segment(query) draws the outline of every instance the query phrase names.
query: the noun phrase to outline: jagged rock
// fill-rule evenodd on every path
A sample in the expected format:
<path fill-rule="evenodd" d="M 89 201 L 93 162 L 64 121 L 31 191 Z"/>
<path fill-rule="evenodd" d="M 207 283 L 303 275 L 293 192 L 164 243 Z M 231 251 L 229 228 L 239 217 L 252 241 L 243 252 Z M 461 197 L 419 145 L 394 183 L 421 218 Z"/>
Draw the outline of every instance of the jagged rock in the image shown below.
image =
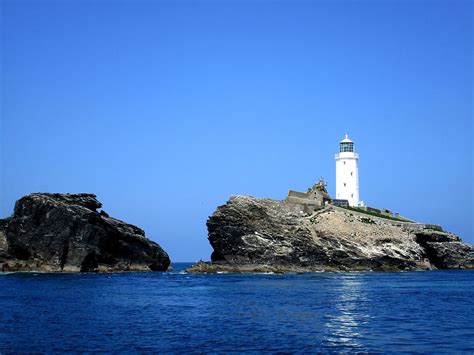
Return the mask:
<path fill-rule="evenodd" d="M 146 238 L 143 230 L 139 228 L 108 216 L 108 213 L 96 211 L 103 206 L 93 194 L 62 194 L 34 193 L 17 200 L 12 218 L 0 220 L 0 271 L 79 271 L 83 272 L 100 271 L 155 271 L 168 269 L 170 261 L 168 255 L 158 244 Z"/>
<path fill-rule="evenodd" d="M 211 256 L 212 262 L 207 264 L 200 263 L 190 269 L 189 272 L 209 272 L 213 271 L 246 272 L 297 272 L 331 270 L 407 270 L 441 268 L 474 268 L 474 247 L 461 243 L 460 238 L 452 234 L 428 229 L 428 225 L 385 219 L 333 206 L 326 207 L 310 215 L 301 213 L 301 209 L 286 201 L 280 201 L 241 196 L 233 196 L 225 205 L 218 207 L 207 223 L 209 241 L 214 250 Z"/>
<path fill-rule="evenodd" d="M 417 241 L 424 249 L 430 261 L 436 268 L 443 269 L 468 268 L 474 268 L 474 249 L 472 246 L 462 243 L 461 239 L 455 235 L 436 232 L 428 233 L 424 231 L 416 234 Z"/>

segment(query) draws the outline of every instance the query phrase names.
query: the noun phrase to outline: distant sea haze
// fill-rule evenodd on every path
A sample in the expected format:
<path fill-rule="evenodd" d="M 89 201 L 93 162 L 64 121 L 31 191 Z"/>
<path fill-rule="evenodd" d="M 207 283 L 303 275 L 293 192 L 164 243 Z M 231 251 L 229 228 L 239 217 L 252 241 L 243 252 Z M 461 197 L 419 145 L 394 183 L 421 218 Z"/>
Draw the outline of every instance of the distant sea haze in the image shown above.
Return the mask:
<path fill-rule="evenodd" d="M 472 353 L 474 349 L 474 292 L 474 271 L 451 271 L 380 273 L 374 272 L 291 274 L 214 274 L 192 275 L 183 271 L 192 264 L 176 263 L 172 272 L 160 273 L 74 274 L 0 273 L 0 353 L 21 352 L 33 353 L 40 352 L 102 351 L 107 352 L 292 352 L 347 352 Z"/>

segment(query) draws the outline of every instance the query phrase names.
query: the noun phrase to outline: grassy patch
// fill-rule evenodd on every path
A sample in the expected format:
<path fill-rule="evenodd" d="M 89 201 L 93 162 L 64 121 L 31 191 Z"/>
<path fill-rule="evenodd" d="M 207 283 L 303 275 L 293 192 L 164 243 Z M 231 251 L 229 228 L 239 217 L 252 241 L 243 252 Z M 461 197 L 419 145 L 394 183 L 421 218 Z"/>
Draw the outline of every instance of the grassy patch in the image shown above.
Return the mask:
<path fill-rule="evenodd" d="M 345 209 L 350 210 L 357 212 L 362 213 L 373 216 L 381 218 L 383 218 L 391 220 L 403 222 L 413 223 L 415 222 L 409 222 L 403 219 L 392 217 L 372 211 L 367 211 L 360 208 L 347 206 L 340 206 L 340 207 Z"/>
<path fill-rule="evenodd" d="M 369 224 L 375 224 L 377 223 L 373 220 L 369 218 L 362 217 L 361 220 L 362 223 Z"/>
<path fill-rule="evenodd" d="M 424 227 L 424 229 L 427 229 L 436 231 L 440 232 L 444 232 L 444 231 L 442 227 L 438 225 L 426 224 Z"/>

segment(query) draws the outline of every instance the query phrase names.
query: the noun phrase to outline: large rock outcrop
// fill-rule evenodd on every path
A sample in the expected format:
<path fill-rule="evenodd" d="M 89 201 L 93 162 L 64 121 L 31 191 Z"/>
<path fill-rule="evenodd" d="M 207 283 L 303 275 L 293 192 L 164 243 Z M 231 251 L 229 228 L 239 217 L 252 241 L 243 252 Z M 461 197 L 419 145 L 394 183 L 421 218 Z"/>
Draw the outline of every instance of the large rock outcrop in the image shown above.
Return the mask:
<path fill-rule="evenodd" d="M 111 217 L 103 211 L 96 211 L 103 206 L 93 194 L 63 194 L 33 193 L 22 198 L 16 202 L 13 217 L 0 220 L 0 271 L 67 271 L 71 272 L 114 271 L 154 271 L 167 270 L 170 260 L 166 252 L 156 243 L 146 238 L 142 229 Z"/>
<path fill-rule="evenodd" d="M 209 241 L 214 250 L 211 256 L 212 263 L 199 263 L 188 271 L 195 272 L 229 271 L 234 272 L 250 271 L 294 272 L 333 270 L 382 270 L 386 271 L 443 268 L 474 268 L 474 248 L 461 242 L 460 238 L 451 233 L 442 232 L 429 225 L 386 219 L 330 205 L 309 215 L 301 212 L 300 208 L 289 202 L 241 196 L 233 196 L 225 205 L 218 207 L 207 223 Z"/>

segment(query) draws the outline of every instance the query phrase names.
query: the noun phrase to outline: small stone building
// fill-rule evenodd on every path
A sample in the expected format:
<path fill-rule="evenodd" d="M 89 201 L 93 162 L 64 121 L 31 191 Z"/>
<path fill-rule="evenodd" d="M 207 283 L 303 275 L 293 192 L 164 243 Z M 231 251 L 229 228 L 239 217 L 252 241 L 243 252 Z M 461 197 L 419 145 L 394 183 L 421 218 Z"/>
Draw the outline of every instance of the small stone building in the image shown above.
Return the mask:
<path fill-rule="evenodd" d="M 328 204 L 332 201 L 326 189 L 326 185 L 322 177 L 313 187 L 309 188 L 306 193 L 292 190 L 289 190 L 286 202 L 290 203 L 299 207 L 302 212 L 310 214 Z"/>

